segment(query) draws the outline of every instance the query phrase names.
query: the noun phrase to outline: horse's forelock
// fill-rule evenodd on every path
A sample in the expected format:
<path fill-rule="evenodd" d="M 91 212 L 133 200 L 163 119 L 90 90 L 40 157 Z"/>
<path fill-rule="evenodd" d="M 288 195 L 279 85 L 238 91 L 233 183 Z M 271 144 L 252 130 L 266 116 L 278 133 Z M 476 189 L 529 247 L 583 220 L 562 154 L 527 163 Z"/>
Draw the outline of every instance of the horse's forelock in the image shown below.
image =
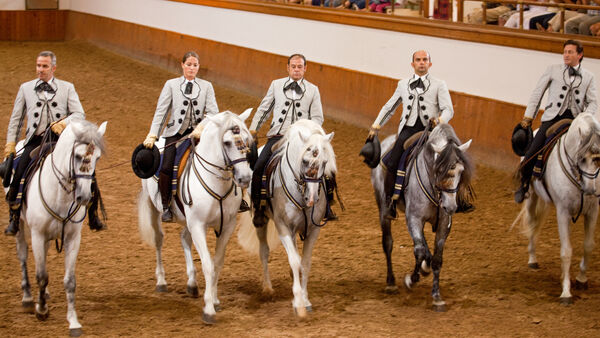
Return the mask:
<path fill-rule="evenodd" d="M 431 143 L 439 144 L 445 141 L 446 143 L 442 151 L 438 156 L 434 163 L 434 181 L 437 186 L 444 178 L 454 163 L 458 162 L 462 164 L 464 168 L 459 184 L 459 189 L 463 188 L 470 185 L 474 169 L 472 161 L 467 153 L 461 151 L 458 147 L 461 143 L 451 126 L 447 124 L 441 124 L 431 132 L 428 144 L 431 151 Z"/>
<path fill-rule="evenodd" d="M 101 153 L 105 153 L 105 149 L 106 151 L 103 135 L 98 132 L 98 126 L 95 124 L 86 120 L 78 119 L 73 119 L 69 124 L 73 133 L 76 142 L 79 142 L 89 144 L 95 144 L 101 151 Z"/>

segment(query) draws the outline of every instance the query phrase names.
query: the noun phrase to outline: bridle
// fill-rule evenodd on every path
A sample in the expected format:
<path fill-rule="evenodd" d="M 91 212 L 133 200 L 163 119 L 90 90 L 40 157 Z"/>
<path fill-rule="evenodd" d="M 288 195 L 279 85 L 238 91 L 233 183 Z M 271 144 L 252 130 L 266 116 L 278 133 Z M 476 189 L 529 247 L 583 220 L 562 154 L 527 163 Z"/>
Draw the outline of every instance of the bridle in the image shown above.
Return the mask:
<path fill-rule="evenodd" d="M 423 182 L 417 161 L 418 159 L 417 157 L 413 162 L 413 169 L 415 170 L 416 174 L 417 181 L 421 190 L 428 199 L 435 207 L 439 207 L 441 203 L 441 193 L 457 193 L 459 190 L 460 182 L 456 187 L 452 188 L 447 188 L 441 187 L 430 182 L 431 187 L 433 192 L 429 191 Z M 429 172 L 426 165 L 427 177 L 430 177 Z"/>

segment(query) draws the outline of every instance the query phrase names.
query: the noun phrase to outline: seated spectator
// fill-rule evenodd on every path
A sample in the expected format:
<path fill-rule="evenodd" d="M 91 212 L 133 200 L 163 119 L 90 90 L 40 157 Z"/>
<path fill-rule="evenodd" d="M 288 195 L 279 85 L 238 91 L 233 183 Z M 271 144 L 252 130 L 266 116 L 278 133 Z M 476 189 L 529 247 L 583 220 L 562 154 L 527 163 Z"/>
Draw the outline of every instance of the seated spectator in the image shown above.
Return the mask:
<path fill-rule="evenodd" d="M 593 24 L 600 22 L 600 10 L 588 10 L 586 14 L 580 14 L 566 21 L 565 26 L 565 33 L 571 34 L 592 35 L 590 28 Z M 583 0 L 583 4 L 586 5 L 598 6 L 599 3 L 589 0 Z"/>
<path fill-rule="evenodd" d="M 590 26 L 590 31 L 593 36 L 600 36 L 600 23 L 596 23 Z"/>
<path fill-rule="evenodd" d="M 343 2 L 343 7 L 347 9 L 358 10 L 364 10 L 366 5 L 366 0 L 347 0 Z"/>
<path fill-rule="evenodd" d="M 530 25 L 530 20 L 535 17 L 547 14 L 547 7 L 543 6 L 535 6 L 531 5 L 528 10 L 524 11 L 523 16 L 523 29 L 529 29 Z M 504 27 L 515 28 L 519 28 L 520 18 L 520 14 L 518 10 L 517 12 L 511 15 L 508 19 L 504 25 Z M 547 2 L 547 0 L 539 0 L 536 2 Z"/>
<path fill-rule="evenodd" d="M 486 3 L 486 23 L 490 23 L 497 22 L 500 16 L 505 13 L 509 12 L 514 7 L 497 3 Z M 466 22 L 472 24 L 483 24 L 483 10 L 480 8 L 478 8 L 473 11 L 467 15 Z"/>
<path fill-rule="evenodd" d="M 369 11 L 374 12 L 384 13 L 387 8 L 392 6 L 391 5 L 391 1 L 387 0 L 371 0 L 369 4 Z M 401 5 L 397 2 L 396 0 L 396 5 Z"/>

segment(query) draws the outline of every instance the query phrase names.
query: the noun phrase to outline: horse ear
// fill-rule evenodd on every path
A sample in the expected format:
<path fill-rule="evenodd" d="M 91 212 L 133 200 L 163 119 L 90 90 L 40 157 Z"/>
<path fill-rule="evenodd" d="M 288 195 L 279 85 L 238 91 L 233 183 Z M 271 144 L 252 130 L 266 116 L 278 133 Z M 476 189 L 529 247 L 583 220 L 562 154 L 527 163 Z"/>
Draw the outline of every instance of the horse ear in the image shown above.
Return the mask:
<path fill-rule="evenodd" d="M 104 121 L 98 128 L 98 133 L 102 135 L 103 137 L 104 135 L 106 130 L 107 122 L 108 121 Z"/>
<path fill-rule="evenodd" d="M 472 141 L 472 139 L 470 139 L 470 140 L 464 143 L 458 147 L 461 152 L 464 152 L 469 148 Z"/>
<path fill-rule="evenodd" d="M 435 143 L 432 143 L 431 145 L 435 153 L 438 154 L 442 152 L 444 148 L 444 147 L 439 145 Z"/>
<path fill-rule="evenodd" d="M 331 139 L 332 140 L 334 136 L 334 132 L 330 132 L 332 133 L 326 135 L 325 137 L 329 143 L 330 141 L 331 143 Z"/>
<path fill-rule="evenodd" d="M 247 108 L 243 113 L 239 115 L 239 117 L 242 121 L 243 122 L 251 115 L 253 108 Z"/>
<path fill-rule="evenodd" d="M 213 116 L 209 115 L 206 115 L 205 118 L 206 119 L 210 122 L 211 122 L 218 126 L 216 127 L 221 127 L 221 124 L 219 120 Z"/>

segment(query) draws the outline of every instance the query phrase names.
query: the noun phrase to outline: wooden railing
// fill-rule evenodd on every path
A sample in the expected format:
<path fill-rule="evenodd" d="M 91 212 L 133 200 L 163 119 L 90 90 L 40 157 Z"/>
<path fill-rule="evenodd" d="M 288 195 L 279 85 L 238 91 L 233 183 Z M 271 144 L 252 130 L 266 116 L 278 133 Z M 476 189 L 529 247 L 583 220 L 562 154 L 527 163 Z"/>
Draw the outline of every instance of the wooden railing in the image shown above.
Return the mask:
<path fill-rule="evenodd" d="M 429 2 L 426 0 L 418 0 L 419 8 L 419 16 L 426 16 L 423 14 L 428 12 L 427 6 Z M 320 7 L 325 7 L 334 8 L 333 3 L 335 2 L 332 0 L 329 1 L 329 6 L 325 6 L 325 0 L 320 0 Z M 393 14 L 396 8 L 396 0 L 390 0 L 391 11 L 390 14 Z M 271 0 L 274 1 L 284 3 L 296 4 L 297 3 L 292 3 L 288 0 Z M 370 0 L 365 0 L 365 8 L 368 9 L 370 4 Z M 450 12 L 449 17 L 451 17 L 452 6 L 450 6 L 449 10 Z M 304 0 L 299 2 L 304 3 Z M 451 0 L 449 0 L 451 5 Z"/>
<path fill-rule="evenodd" d="M 532 1 L 526 1 L 504 0 L 500 1 L 488 0 L 482 0 L 483 24 L 487 24 L 487 3 L 497 3 L 515 5 L 519 5 L 519 28 L 523 30 L 524 12 L 524 5 L 551 7 L 559 8 L 557 15 L 560 15 L 560 32 L 564 33 L 565 15 L 565 11 L 570 9 L 575 11 L 580 10 L 600 10 L 600 6 L 580 5 L 575 4 L 559 3 L 538 2 Z M 478 0 L 457 0 L 457 18 L 458 22 L 463 22 L 464 12 L 464 1 L 480 1 Z"/>

